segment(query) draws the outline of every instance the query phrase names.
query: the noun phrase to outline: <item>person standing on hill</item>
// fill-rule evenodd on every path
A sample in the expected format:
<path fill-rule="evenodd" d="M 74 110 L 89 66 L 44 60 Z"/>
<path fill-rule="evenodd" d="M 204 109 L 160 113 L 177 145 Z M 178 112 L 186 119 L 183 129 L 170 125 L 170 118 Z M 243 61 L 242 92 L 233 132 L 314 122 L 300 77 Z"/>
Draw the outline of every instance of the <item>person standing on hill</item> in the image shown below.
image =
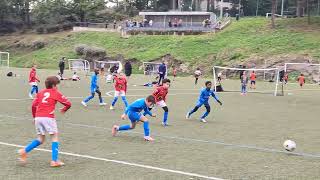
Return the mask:
<path fill-rule="evenodd" d="M 63 77 L 65 66 L 65 59 L 67 58 L 63 57 L 62 58 L 59 62 L 60 76 L 61 74 L 61 79 L 62 81 Z"/>

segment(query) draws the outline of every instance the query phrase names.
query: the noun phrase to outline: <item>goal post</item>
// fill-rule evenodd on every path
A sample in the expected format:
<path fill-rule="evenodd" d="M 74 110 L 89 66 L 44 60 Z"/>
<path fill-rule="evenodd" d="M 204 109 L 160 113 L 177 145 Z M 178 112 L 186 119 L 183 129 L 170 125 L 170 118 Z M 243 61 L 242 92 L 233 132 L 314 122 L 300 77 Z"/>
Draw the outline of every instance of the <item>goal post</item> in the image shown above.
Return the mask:
<path fill-rule="evenodd" d="M 0 52 L 0 67 L 5 67 L 9 68 L 10 66 L 10 53 L 8 52 Z"/>
<path fill-rule="evenodd" d="M 118 67 L 117 72 L 118 73 L 122 72 L 123 68 L 123 66 L 121 62 L 122 61 L 94 61 L 94 67 L 99 69 L 103 68 L 109 71 L 107 72 L 110 72 L 110 70 L 113 66 L 117 66 Z"/>
<path fill-rule="evenodd" d="M 278 87 L 280 79 L 280 70 L 281 68 L 238 68 L 230 67 L 214 66 L 213 69 L 213 81 L 214 89 L 216 92 L 218 83 L 217 79 L 218 73 L 225 76 L 227 80 L 230 77 L 236 77 L 238 74 L 240 80 L 240 76 L 244 71 L 248 72 L 248 78 L 250 78 L 250 76 L 249 72 L 255 71 L 254 72 L 256 73 L 257 79 L 263 80 L 267 80 L 270 82 L 276 83 L 274 85 L 274 90 L 272 94 L 275 96 L 279 95 L 278 94 Z M 270 72 L 268 78 L 266 78 L 266 72 Z"/>
<path fill-rule="evenodd" d="M 90 71 L 90 64 L 88 60 L 80 59 L 68 59 L 69 70 L 74 71 L 86 71 L 84 72 L 89 73 Z"/>
<path fill-rule="evenodd" d="M 144 75 L 158 75 L 159 72 L 158 71 L 159 68 L 162 63 L 150 62 L 143 62 L 143 67 Z M 167 68 L 166 70 L 166 75 L 164 76 L 167 76 L 168 70 Z"/>

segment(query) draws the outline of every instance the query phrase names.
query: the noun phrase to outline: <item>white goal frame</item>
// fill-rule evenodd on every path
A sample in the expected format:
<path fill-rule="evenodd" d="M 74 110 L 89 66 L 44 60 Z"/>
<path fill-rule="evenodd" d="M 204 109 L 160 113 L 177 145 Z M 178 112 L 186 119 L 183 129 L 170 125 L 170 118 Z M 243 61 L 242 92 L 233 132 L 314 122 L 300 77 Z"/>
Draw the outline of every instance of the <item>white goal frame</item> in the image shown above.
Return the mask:
<path fill-rule="evenodd" d="M 286 73 L 288 69 L 288 66 L 293 65 L 301 65 L 314 66 L 318 66 L 318 70 L 319 80 L 318 84 L 320 81 L 320 64 L 310 63 L 285 63 L 284 68 L 284 72 Z"/>
<path fill-rule="evenodd" d="M 97 65 L 98 63 L 100 68 L 102 64 L 104 69 L 106 64 L 114 65 L 118 64 L 118 68 L 117 73 L 118 73 L 122 72 L 123 68 L 123 66 L 121 62 L 122 61 L 95 61 L 94 65 L 96 69 L 97 68 L 99 67 Z M 112 66 L 110 66 L 108 70 L 108 72 L 109 72 Z"/>
<path fill-rule="evenodd" d="M 229 70 L 248 71 L 265 71 L 263 72 L 268 71 L 275 71 L 276 77 L 275 87 L 274 96 L 277 96 L 278 86 L 279 84 L 280 70 L 279 68 L 266 68 L 268 69 L 264 68 L 260 69 L 256 68 L 235 68 L 227 67 L 217 66 L 213 66 L 213 79 L 214 91 L 216 91 L 217 82 L 216 73 L 216 68 L 219 69 Z"/>
<path fill-rule="evenodd" d="M 147 71 L 145 70 L 147 65 L 154 65 L 156 66 L 152 66 L 152 68 L 149 75 L 151 76 L 152 75 L 158 75 L 159 72 L 158 71 L 159 66 L 163 63 L 149 62 L 143 62 L 143 67 L 144 75 L 147 75 Z M 166 75 L 164 76 L 167 76 L 168 70 L 166 65 Z"/>
<path fill-rule="evenodd" d="M 5 63 L 6 63 L 6 67 L 9 68 L 10 66 L 10 53 L 8 52 L 0 52 L 0 67 L 2 67 L 2 64 Z M 7 58 L 6 59 L 2 59 L 3 55 L 6 55 Z"/>
<path fill-rule="evenodd" d="M 85 71 L 87 73 L 91 72 L 90 71 L 90 64 L 88 60 L 82 59 L 68 59 L 68 62 L 69 70 L 74 71 Z M 76 61 L 80 62 L 78 63 L 82 62 L 81 66 L 73 66 L 73 62 L 77 62 Z"/>

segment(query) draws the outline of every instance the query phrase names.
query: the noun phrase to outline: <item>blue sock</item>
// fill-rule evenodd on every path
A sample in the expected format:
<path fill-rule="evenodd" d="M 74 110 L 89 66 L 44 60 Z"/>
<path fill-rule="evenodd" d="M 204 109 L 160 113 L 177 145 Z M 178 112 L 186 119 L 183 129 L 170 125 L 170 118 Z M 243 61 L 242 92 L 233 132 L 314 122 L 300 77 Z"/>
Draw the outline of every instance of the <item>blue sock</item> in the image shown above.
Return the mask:
<path fill-rule="evenodd" d="M 130 125 L 129 124 L 127 125 L 123 125 L 119 127 L 118 131 L 125 131 L 130 129 Z"/>
<path fill-rule="evenodd" d="M 35 90 L 37 94 L 38 92 L 38 86 L 35 86 Z"/>
<path fill-rule="evenodd" d="M 121 97 L 125 105 L 125 107 L 128 107 L 128 103 L 125 96 L 123 96 Z"/>
<path fill-rule="evenodd" d="M 33 140 L 30 144 L 29 143 L 25 149 L 25 152 L 28 153 L 29 152 L 40 145 L 42 143 L 40 141 L 36 139 L 37 140 Z"/>
<path fill-rule="evenodd" d="M 31 88 L 30 94 L 33 94 L 35 90 L 36 85 L 35 87 L 34 84 Z"/>
<path fill-rule="evenodd" d="M 103 103 L 103 100 L 101 96 L 99 96 L 99 102 L 102 103 Z"/>
<path fill-rule="evenodd" d="M 201 119 L 203 119 L 207 117 L 209 113 L 207 110 L 201 117 Z"/>
<path fill-rule="evenodd" d="M 52 142 L 52 161 L 57 161 L 58 160 L 59 146 L 59 142 Z"/>
<path fill-rule="evenodd" d="M 168 112 L 164 112 L 163 122 L 166 123 L 168 118 Z"/>
<path fill-rule="evenodd" d="M 116 103 L 118 99 L 117 95 L 116 98 L 115 96 L 112 102 L 112 106 L 114 106 Z"/>
<path fill-rule="evenodd" d="M 86 103 L 90 101 L 94 96 L 90 95 L 92 96 L 87 97 L 84 101 Z"/>
<path fill-rule="evenodd" d="M 147 121 L 146 120 L 143 124 L 144 130 L 144 134 L 145 136 L 149 136 L 150 132 L 149 126 L 149 122 Z"/>

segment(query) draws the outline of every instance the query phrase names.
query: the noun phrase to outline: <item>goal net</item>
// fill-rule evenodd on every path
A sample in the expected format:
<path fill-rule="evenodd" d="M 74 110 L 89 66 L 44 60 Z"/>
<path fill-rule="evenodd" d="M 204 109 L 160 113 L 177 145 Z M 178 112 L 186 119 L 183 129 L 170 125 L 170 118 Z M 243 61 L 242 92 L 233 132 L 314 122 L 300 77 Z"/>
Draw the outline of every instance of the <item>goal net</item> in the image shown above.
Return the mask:
<path fill-rule="evenodd" d="M 297 83 L 297 78 L 302 74 L 304 75 L 306 83 L 311 84 L 319 84 L 320 82 L 320 64 L 304 63 L 285 63 L 284 68 L 284 73 L 287 74 L 288 78 L 288 83 Z"/>
<path fill-rule="evenodd" d="M 10 56 L 9 52 L 0 52 L 0 67 L 5 67 L 9 68 L 10 60 Z"/>
<path fill-rule="evenodd" d="M 69 70 L 76 71 L 86 71 L 84 72 L 89 73 L 90 71 L 90 65 L 89 61 L 82 59 L 68 59 Z"/>
<path fill-rule="evenodd" d="M 96 66 L 94 67 L 100 69 L 104 68 L 104 71 L 108 73 L 111 73 L 112 70 L 113 72 L 115 67 L 116 73 L 120 73 L 123 69 L 123 66 L 121 62 L 119 61 L 95 61 L 94 65 Z"/>
<path fill-rule="evenodd" d="M 213 80 L 214 90 L 216 91 L 237 92 L 241 92 L 241 76 L 245 73 L 247 77 L 248 81 L 247 86 L 247 92 L 258 93 L 272 94 L 276 96 L 278 95 L 282 95 L 282 88 L 279 88 L 279 76 L 280 68 L 269 68 L 265 69 L 251 68 L 235 68 L 229 67 L 213 66 Z M 251 85 L 251 77 L 255 76 L 256 86 Z"/>
<path fill-rule="evenodd" d="M 158 75 L 158 71 L 159 67 L 162 63 L 148 62 L 143 62 L 143 65 L 144 75 L 148 75 L 150 76 L 154 75 Z M 166 75 L 167 77 L 167 73 L 168 73 L 166 70 Z"/>

